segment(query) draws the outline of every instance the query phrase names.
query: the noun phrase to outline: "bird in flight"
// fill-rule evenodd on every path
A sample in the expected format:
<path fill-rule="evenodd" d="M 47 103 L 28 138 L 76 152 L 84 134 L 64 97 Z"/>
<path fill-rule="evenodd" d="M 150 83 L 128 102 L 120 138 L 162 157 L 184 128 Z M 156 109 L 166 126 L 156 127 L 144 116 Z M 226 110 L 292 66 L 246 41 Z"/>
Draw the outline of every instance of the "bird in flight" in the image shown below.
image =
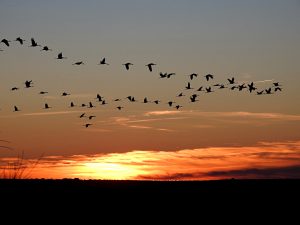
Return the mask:
<path fill-rule="evenodd" d="M 198 76 L 198 74 L 194 73 L 191 74 L 187 76 L 189 76 L 192 81 L 193 79 L 193 78 Z"/>
<path fill-rule="evenodd" d="M 192 86 L 191 85 L 189 81 L 187 85 L 185 88 L 187 90 L 194 89 L 190 87 Z"/>
<path fill-rule="evenodd" d="M 171 107 L 172 107 L 173 103 L 177 103 L 176 102 L 170 101 L 166 103 Z"/>
<path fill-rule="evenodd" d="M 159 104 L 160 100 L 157 100 L 153 101 L 153 103 L 158 104 Z"/>
<path fill-rule="evenodd" d="M 278 87 L 275 87 L 274 91 L 277 92 L 278 91 L 282 91 L 282 88 Z"/>
<path fill-rule="evenodd" d="M 148 64 L 144 66 L 147 66 L 150 72 L 154 71 L 153 70 L 153 68 L 151 68 L 157 64 L 151 63 Z"/>
<path fill-rule="evenodd" d="M 16 112 L 20 111 L 18 107 L 16 106 L 14 106 L 14 112 Z"/>
<path fill-rule="evenodd" d="M 22 46 L 25 41 L 25 40 L 20 37 L 16 38 L 15 41 L 18 41 Z"/>
<path fill-rule="evenodd" d="M 185 96 L 182 92 L 181 93 L 177 95 L 177 97 L 181 97 Z"/>
<path fill-rule="evenodd" d="M 230 78 L 226 79 L 229 81 L 229 84 L 235 84 L 235 78 L 233 76 L 230 80 Z"/>
<path fill-rule="evenodd" d="M 10 91 L 15 91 L 20 89 L 18 87 L 14 87 L 10 89 L 12 90 Z"/>
<path fill-rule="evenodd" d="M 72 101 L 70 104 L 71 109 L 73 107 L 75 107 L 75 105 Z"/>
<path fill-rule="evenodd" d="M 33 47 L 42 46 L 38 44 L 37 43 L 34 39 L 35 38 L 31 38 L 31 45 L 28 47 Z"/>
<path fill-rule="evenodd" d="M 39 94 L 43 95 L 49 93 L 46 91 L 40 91 Z"/>
<path fill-rule="evenodd" d="M 56 59 L 65 59 L 67 58 L 63 56 L 62 52 L 60 52 L 57 57 Z"/>
<path fill-rule="evenodd" d="M 115 108 L 119 109 L 117 110 L 120 110 L 125 107 L 119 106 Z"/>
<path fill-rule="evenodd" d="M 125 66 L 126 70 L 129 70 L 129 67 L 134 64 L 131 63 L 124 63 L 126 64 L 121 64 Z"/>
<path fill-rule="evenodd" d="M 86 123 L 88 124 L 82 125 L 85 126 L 87 128 L 93 124 Z"/>
<path fill-rule="evenodd" d="M 87 118 L 90 120 L 96 117 L 97 116 L 92 115 Z"/>
<path fill-rule="evenodd" d="M 177 110 L 182 107 L 184 107 L 180 105 L 176 105 L 175 107 Z"/>
<path fill-rule="evenodd" d="M 208 74 L 203 77 L 205 77 L 208 82 L 210 80 L 208 79 L 213 79 L 214 76 L 212 74 Z"/>
<path fill-rule="evenodd" d="M 52 107 L 48 107 L 50 106 L 46 103 L 45 102 L 44 109 L 48 109 Z"/>
<path fill-rule="evenodd" d="M 65 92 L 64 93 L 63 91 L 62 96 L 66 96 L 71 95 L 69 93 Z"/>
<path fill-rule="evenodd" d="M 32 80 L 28 81 L 27 79 L 25 82 L 25 88 L 29 88 L 33 86 L 30 85 L 32 84 Z"/>
<path fill-rule="evenodd" d="M 102 58 L 104 59 L 100 60 L 100 63 L 97 65 L 108 65 L 110 64 L 106 63 L 106 58 Z"/>
<path fill-rule="evenodd" d="M 44 46 L 40 51 L 51 51 L 53 50 L 48 47 L 49 46 Z"/>
<path fill-rule="evenodd" d="M 2 39 L 1 42 L 4 43 L 8 48 L 10 46 L 9 42 L 12 42 L 6 39 Z"/>
<path fill-rule="evenodd" d="M 85 117 L 85 113 L 83 113 L 78 117 L 81 118 Z"/>
<path fill-rule="evenodd" d="M 169 78 L 174 75 L 177 75 L 174 73 L 170 73 L 165 76 L 168 78 Z"/>
<path fill-rule="evenodd" d="M 79 61 L 72 64 L 73 65 L 84 65 L 84 62 L 83 61 Z"/>

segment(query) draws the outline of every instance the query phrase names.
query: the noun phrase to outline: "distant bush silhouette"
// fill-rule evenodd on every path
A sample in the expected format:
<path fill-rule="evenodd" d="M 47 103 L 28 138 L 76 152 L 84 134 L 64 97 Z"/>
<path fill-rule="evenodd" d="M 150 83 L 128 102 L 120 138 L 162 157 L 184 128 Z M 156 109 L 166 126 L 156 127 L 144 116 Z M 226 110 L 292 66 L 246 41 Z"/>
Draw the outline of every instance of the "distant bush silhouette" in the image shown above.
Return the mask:
<path fill-rule="evenodd" d="M 7 164 L 0 167 L 0 179 L 29 179 L 31 174 L 33 170 L 38 164 L 42 158 L 42 156 L 36 160 L 32 161 L 30 160 L 26 160 L 24 157 L 24 152 L 22 152 L 21 155 L 18 155 L 17 158 L 7 162 Z"/>

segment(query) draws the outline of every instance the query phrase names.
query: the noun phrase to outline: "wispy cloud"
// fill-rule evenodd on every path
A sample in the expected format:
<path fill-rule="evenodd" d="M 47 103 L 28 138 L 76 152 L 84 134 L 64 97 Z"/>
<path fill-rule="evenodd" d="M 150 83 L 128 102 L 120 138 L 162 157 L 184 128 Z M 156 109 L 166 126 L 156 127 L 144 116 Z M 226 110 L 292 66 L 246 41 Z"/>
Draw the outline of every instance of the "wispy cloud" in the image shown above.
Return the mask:
<path fill-rule="evenodd" d="M 163 110 L 161 111 L 150 111 L 145 113 L 144 115 L 147 116 L 160 116 L 169 115 L 182 114 L 183 112 L 183 111 L 167 110 Z"/>
<path fill-rule="evenodd" d="M 75 114 L 85 112 L 83 111 L 79 110 L 81 111 L 62 111 L 46 112 L 41 112 L 29 113 L 21 114 L 24 116 L 42 116 L 57 115 L 71 114 Z"/>
<path fill-rule="evenodd" d="M 299 167 L 300 169 L 300 141 L 288 142 L 266 142 L 250 147 L 215 147 L 191 149 L 186 149 L 174 151 L 133 151 L 122 153 L 112 153 L 106 154 L 63 156 L 49 156 L 42 160 L 32 176 L 39 177 L 51 176 L 56 178 L 69 177 L 91 178 L 98 179 L 155 179 L 195 180 L 218 179 L 230 178 L 234 177 L 239 178 L 300 178 Z M 7 162 L 7 159 L 1 159 L 0 162 Z"/>

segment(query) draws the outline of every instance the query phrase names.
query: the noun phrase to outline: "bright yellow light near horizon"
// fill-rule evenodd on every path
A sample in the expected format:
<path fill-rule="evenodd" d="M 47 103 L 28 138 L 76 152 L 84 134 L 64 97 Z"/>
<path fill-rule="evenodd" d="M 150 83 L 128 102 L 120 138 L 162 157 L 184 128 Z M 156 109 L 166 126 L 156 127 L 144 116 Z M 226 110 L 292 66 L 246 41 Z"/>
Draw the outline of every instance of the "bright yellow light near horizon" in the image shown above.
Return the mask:
<path fill-rule="evenodd" d="M 90 177 L 97 179 L 104 179 L 121 180 L 132 179 L 137 176 L 141 174 L 141 171 L 134 167 L 135 166 L 126 165 L 118 163 L 113 163 L 93 162 L 87 162 L 89 163 L 84 163 L 84 165 L 81 169 L 81 174 Z"/>

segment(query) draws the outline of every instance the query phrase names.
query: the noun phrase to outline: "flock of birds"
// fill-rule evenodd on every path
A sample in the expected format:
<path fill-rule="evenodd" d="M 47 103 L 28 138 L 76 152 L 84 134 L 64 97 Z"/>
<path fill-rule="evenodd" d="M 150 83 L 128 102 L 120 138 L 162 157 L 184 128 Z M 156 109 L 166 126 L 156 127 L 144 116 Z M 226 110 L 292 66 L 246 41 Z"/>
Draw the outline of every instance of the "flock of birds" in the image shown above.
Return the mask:
<path fill-rule="evenodd" d="M 226 83 L 219 83 L 206 86 L 201 86 L 197 88 L 192 88 L 192 81 L 200 75 L 196 73 L 188 74 L 189 80 L 183 90 L 175 97 L 179 98 L 183 97 L 187 95 L 189 102 L 194 103 L 198 101 L 199 93 L 202 92 L 207 93 L 211 93 L 217 90 L 228 89 L 232 91 L 236 90 L 240 91 L 247 90 L 251 93 L 256 93 L 256 95 L 264 95 L 262 94 L 270 95 L 282 90 L 282 85 L 278 82 L 273 82 L 272 85 L 264 89 L 259 89 L 255 86 L 255 82 L 247 83 L 240 83 L 236 82 L 235 77 L 228 78 Z M 31 38 L 29 47 L 39 47 L 41 51 L 52 51 L 52 49 L 47 46 L 43 46 L 37 43 L 34 38 Z M 121 103 L 125 98 L 129 103 L 137 102 L 136 97 L 131 95 L 124 98 L 117 98 L 112 101 Z M 177 74 L 175 73 L 159 72 L 159 78 L 164 79 L 169 79 Z M 184 106 L 177 104 L 175 101 L 171 100 L 165 103 L 170 107 L 178 110 Z M 95 97 L 101 105 L 107 105 L 108 103 L 106 99 L 102 96 L 100 94 L 96 94 Z M 152 103 L 156 104 L 160 104 L 161 100 L 157 99 L 153 100 L 149 100 L 146 96 L 142 101 L 143 104 Z M 87 103 L 83 103 L 78 107 L 89 108 L 93 108 L 97 106 L 91 101 Z M 86 118 L 90 121 L 97 116 L 92 115 L 88 115 L 85 113 L 83 113 L 77 117 L 81 118 Z M 207 74 L 203 76 L 208 84 L 209 81 L 214 80 L 214 75 L 211 74 Z M 32 80 L 27 80 L 23 83 L 25 88 L 32 88 L 33 82 Z M 130 62 L 127 62 L 123 64 L 125 70 L 129 71 L 134 64 Z M 153 68 L 157 65 L 154 63 L 149 63 L 145 65 L 149 71 L 149 72 L 153 72 Z M 1 43 L 7 47 L 9 47 L 12 41 L 6 39 L 2 39 Z M 104 65 L 108 66 L 111 64 L 108 64 L 106 58 L 102 58 L 97 65 Z M 25 40 L 18 36 L 14 41 L 19 43 L 20 45 L 24 45 Z M 62 52 L 59 52 L 56 58 L 57 60 L 61 60 L 66 59 Z M 84 65 L 84 61 L 78 61 L 71 64 L 77 66 Z M 14 105 L 13 108 L 13 112 L 18 112 L 22 110 L 18 106 Z M 47 103 L 45 103 L 43 109 L 47 110 L 53 108 Z M 122 110 L 125 106 L 121 104 L 116 106 L 116 110 Z M 69 103 L 69 107 L 72 108 L 78 106 L 72 101 Z M 71 95 L 71 94 L 67 92 L 63 92 L 60 96 L 65 97 Z M 46 91 L 40 91 L 38 95 L 45 95 L 49 93 Z M 17 91 L 21 88 L 17 87 L 12 87 L 10 91 Z M 93 124 L 89 122 L 82 125 L 87 128 Z M 194 90 L 194 93 L 185 92 L 185 91 Z M 4 51 L 2 48 L 0 51 Z"/>

